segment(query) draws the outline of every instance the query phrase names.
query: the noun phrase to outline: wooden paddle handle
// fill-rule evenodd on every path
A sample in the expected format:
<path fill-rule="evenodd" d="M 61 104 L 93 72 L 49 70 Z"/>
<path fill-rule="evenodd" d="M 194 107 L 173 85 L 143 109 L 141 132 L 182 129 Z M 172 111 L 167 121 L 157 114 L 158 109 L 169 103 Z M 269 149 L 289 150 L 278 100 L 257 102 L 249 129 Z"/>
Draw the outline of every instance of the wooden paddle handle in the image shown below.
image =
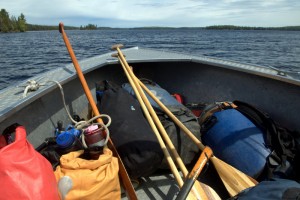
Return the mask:
<path fill-rule="evenodd" d="M 77 73 L 83 88 L 87 98 L 90 104 L 95 115 L 100 115 L 100 113 L 93 98 L 87 83 L 79 65 L 71 45 L 67 36 L 64 30 L 64 28 L 63 23 L 59 23 L 59 30 L 62 35 L 64 41 L 67 49 L 69 53 L 76 71 Z M 125 189 L 127 195 L 130 200 L 137 200 L 137 197 L 134 189 L 127 172 L 123 163 L 113 143 L 109 137 L 108 144 L 109 148 L 112 150 L 113 154 L 117 157 L 119 165 L 119 174 Z M 102 118 L 97 118 L 98 123 L 103 123 Z"/>

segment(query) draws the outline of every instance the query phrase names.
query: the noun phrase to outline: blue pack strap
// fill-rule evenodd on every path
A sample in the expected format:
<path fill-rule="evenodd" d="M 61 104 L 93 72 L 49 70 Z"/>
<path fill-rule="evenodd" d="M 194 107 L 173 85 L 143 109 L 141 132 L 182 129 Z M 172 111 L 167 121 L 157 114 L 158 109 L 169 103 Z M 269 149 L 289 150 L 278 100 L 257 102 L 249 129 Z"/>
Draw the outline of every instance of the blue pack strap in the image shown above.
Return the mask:
<path fill-rule="evenodd" d="M 236 108 L 236 105 L 234 103 L 230 102 L 217 102 L 213 104 L 211 104 L 206 106 L 199 117 L 198 121 L 201 126 L 203 125 L 201 124 L 208 123 L 207 121 L 210 120 L 210 119 L 214 113 L 219 111 L 229 109 Z"/>

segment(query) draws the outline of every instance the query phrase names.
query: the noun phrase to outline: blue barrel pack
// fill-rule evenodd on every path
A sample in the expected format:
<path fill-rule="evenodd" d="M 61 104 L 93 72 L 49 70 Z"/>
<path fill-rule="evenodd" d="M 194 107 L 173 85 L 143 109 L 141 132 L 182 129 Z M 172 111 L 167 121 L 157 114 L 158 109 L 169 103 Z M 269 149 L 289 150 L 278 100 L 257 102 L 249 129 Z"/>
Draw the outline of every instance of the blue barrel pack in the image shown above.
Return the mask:
<path fill-rule="evenodd" d="M 215 120 L 214 124 L 202 135 L 202 139 L 203 143 L 211 147 L 215 155 L 226 162 L 250 176 L 255 178 L 259 176 L 262 172 L 265 166 L 267 157 L 270 153 L 269 149 L 265 147 L 264 140 L 264 136 L 262 131 L 245 116 L 235 109 L 227 109 L 221 111 L 215 112 L 212 116 Z"/>
<path fill-rule="evenodd" d="M 59 152 L 62 154 L 64 154 L 81 149 L 82 149 L 82 146 L 80 142 L 79 141 L 79 137 L 81 133 L 81 131 L 74 128 L 73 126 L 69 125 L 66 129 L 65 131 L 60 131 L 56 132 L 57 137 L 56 138 L 56 142 L 59 148 Z"/>

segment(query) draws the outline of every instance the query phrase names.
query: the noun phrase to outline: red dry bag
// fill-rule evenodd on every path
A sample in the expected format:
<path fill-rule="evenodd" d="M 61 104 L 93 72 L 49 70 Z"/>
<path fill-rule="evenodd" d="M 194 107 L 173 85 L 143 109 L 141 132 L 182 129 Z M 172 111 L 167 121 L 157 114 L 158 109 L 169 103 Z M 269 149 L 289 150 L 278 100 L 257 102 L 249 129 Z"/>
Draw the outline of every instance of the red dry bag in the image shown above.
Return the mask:
<path fill-rule="evenodd" d="M 6 129 L 2 135 L 0 141 L 2 141 L 0 147 L 0 180 L 1 184 L 0 191 L 0 199 L 24 199 L 47 200 L 54 200 L 59 199 L 59 196 L 56 181 L 51 165 L 43 156 L 36 152 L 32 145 L 27 141 L 25 127 L 15 124 Z M 15 140 L 13 140 L 10 134 L 14 132 L 15 130 Z M 4 140 L 6 144 L 2 145 Z"/>

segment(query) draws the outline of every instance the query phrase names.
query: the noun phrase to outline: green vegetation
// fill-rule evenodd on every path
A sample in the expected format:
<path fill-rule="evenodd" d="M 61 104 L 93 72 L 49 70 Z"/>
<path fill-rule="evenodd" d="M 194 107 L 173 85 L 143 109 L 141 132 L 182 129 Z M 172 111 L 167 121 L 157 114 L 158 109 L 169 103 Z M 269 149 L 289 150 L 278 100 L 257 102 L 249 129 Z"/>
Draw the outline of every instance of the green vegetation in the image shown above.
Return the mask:
<path fill-rule="evenodd" d="M 67 30 L 96 30 L 113 29 L 109 27 L 97 27 L 97 25 L 87 24 L 89 25 L 77 27 L 73 26 L 64 26 L 64 29 Z M 30 31 L 39 31 L 54 30 L 58 30 L 58 24 L 57 26 L 41 25 L 31 24 L 27 24 L 27 30 Z"/>
<path fill-rule="evenodd" d="M 168 27 L 154 26 L 149 26 L 145 27 L 141 27 L 129 28 L 130 29 L 157 29 L 155 30 L 162 29 L 177 29 L 179 28 L 172 27 Z"/>
<path fill-rule="evenodd" d="M 80 30 L 96 30 L 97 29 L 97 25 L 89 24 L 85 26 L 80 26 Z"/>
<path fill-rule="evenodd" d="M 27 24 L 27 30 L 30 31 L 39 31 L 54 30 L 58 30 L 58 25 L 55 26 L 43 25 Z M 64 26 L 64 29 L 67 30 L 76 30 L 80 29 L 78 27 L 70 26 Z"/>
<path fill-rule="evenodd" d="M 17 18 L 14 16 L 9 16 L 9 14 L 5 9 L 1 9 L 0 12 L 0 32 L 25 32 L 27 27 L 26 26 L 26 20 L 24 14 L 20 13 L 22 14 Z"/>
<path fill-rule="evenodd" d="M 300 26 L 294 26 L 276 27 L 251 27 L 243 26 L 225 25 L 215 25 L 213 26 L 207 26 L 206 29 L 221 30 L 281 30 L 296 31 L 300 31 Z"/>

